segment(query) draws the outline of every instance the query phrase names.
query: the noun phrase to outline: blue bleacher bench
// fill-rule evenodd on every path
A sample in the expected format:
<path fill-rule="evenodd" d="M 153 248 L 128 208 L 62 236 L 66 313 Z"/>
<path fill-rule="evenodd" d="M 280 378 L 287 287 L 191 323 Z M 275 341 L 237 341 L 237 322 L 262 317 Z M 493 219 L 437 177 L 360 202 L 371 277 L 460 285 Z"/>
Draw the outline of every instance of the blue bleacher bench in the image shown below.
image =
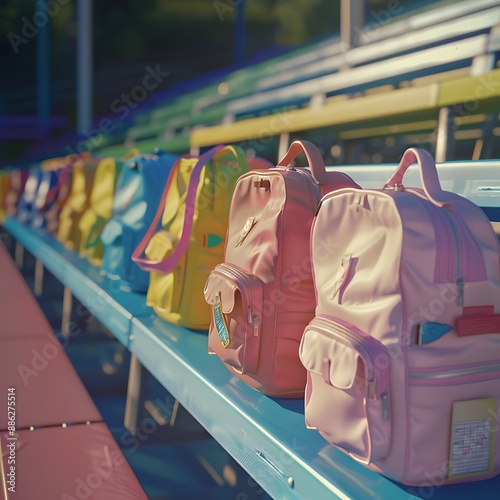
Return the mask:
<path fill-rule="evenodd" d="M 231 375 L 218 358 L 208 355 L 206 334 L 192 331 L 170 324 L 155 316 L 145 304 L 145 296 L 126 292 L 48 235 L 29 229 L 10 217 L 4 223 L 4 228 L 35 257 L 41 260 L 72 293 L 125 345 L 139 361 L 210 433 L 273 498 L 351 498 L 356 499 L 367 498 L 400 499 L 423 498 L 445 499 L 496 498 L 500 485 L 500 476 L 486 481 L 442 486 L 438 478 L 431 487 L 410 487 L 401 485 L 367 469 L 328 443 L 316 432 L 305 428 L 303 401 L 274 399 L 256 392 Z M 438 169 L 443 188 L 457 192 L 482 207 L 494 223 L 500 221 L 500 170 L 496 161 L 442 163 Z M 381 188 L 394 170 L 394 165 L 342 167 L 365 188 Z M 405 178 L 405 184 L 419 187 L 418 169 L 412 167 Z"/>

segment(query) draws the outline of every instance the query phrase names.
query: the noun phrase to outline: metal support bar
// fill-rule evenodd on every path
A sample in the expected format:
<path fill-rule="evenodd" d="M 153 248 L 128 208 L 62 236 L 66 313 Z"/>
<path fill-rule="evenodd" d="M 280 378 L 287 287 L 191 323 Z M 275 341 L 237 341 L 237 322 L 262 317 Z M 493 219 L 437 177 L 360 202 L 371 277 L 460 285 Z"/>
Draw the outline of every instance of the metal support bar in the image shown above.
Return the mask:
<path fill-rule="evenodd" d="M 443 107 L 439 111 L 435 158 L 436 162 L 442 162 L 453 159 L 455 142 L 454 137 L 454 120 L 455 114 L 449 107 Z"/>
<path fill-rule="evenodd" d="M 35 265 L 34 286 L 34 295 L 38 297 L 42 295 L 43 291 L 43 287 L 44 267 L 43 263 L 38 257 L 35 261 Z"/>
<path fill-rule="evenodd" d="M 235 21 L 234 26 L 234 63 L 238 65 L 243 63 L 245 59 L 245 4 L 246 4 L 245 0 L 240 0 L 236 5 Z"/>
<path fill-rule="evenodd" d="M 149 374 L 134 354 L 131 354 L 130 363 L 128 384 L 126 404 L 124 422 L 124 426 L 131 435 L 135 436 L 140 426 L 144 410 L 144 403 L 146 398 L 147 388 L 147 383 Z"/>
<path fill-rule="evenodd" d="M 93 93 L 92 83 L 93 81 L 93 59 L 92 55 L 93 51 L 92 28 L 92 0 L 77 0 L 77 132 L 90 129 L 92 121 Z"/>
<path fill-rule="evenodd" d="M 9 252 L 12 252 L 14 239 L 13 241 L 13 239 L 9 233 L 3 233 L 2 235 L 2 239 L 6 248 L 7 248 Z"/>
<path fill-rule="evenodd" d="M 360 37 L 364 28 L 365 22 L 365 0 L 341 0 L 340 9 L 340 15 L 341 25 L 340 29 L 341 33 L 341 45 L 343 50 L 346 51 L 359 45 L 360 43 Z"/>
<path fill-rule="evenodd" d="M 47 0 L 38 0 L 35 5 L 37 19 L 40 19 L 36 40 L 37 82 L 37 104 L 38 126 L 38 132 L 40 137 L 48 137 L 50 130 L 50 16 L 47 9 Z"/>
<path fill-rule="evenodd" d="M 495 68 L 495 60 L 496 62 L 495 54 L 491 53 L 483 54 L 477 56 L 473 58 L 471 66 L 471 73 L 470 71 L 471 76 L 480 76 L 486 74 Z"/>
<path fill-rule="evenodd" d="M 288 132 L 285 132 L 280 135 L 279 140 L 279 146 L 278 157 L 279 159 L 284 157 L 289 147 L 290 136 Z"/>
<path fill-rule="evenodd" d="M 69 337 L 70 333 L 70 325 L 72 309 L 72 292 L 68 287 L 64 287 L 62 309 L 61 334 L 65 336 L 65 337 Z"/>
<path fill-rule="evenodd" d="M 16 241 L 15 248 L 15 263 L 18 268 L 21 269 L 23 268 L 24 258 L 24 246 L 18 241 Z"/>
<path fill-rule="evenodd" d="M 476 160 L 488 158 L 492 158 L 494 149 L 495 142 L 495 138 L 493 134 L 493 130 L 497 127 L 498 123 L 498 118 L 496 113 L 489 115 L 483 125 L 483 133 L 482 138 L 476 140 L 476 142 L 471 160 Z"/>

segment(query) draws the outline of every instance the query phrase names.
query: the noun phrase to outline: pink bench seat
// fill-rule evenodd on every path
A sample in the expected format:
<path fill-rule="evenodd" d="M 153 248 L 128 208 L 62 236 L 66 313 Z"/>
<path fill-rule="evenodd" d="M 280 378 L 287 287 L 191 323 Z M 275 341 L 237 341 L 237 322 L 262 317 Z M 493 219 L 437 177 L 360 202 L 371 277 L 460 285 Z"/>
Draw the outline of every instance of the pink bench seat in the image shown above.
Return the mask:
<path fill-rule="evenodd" d="M 47 334 L 53 335 L 52 329 L 36 301 L 30 294 L 1 296 L 0 293 L 0 340 L 28 338 L 46 338 Z"/>
<path fill-rule="evenodd" d="M 0 243 L 0 339 L 34 337 L 44 337 L 52 330 L 49 324 L 24 279 L 16 267 L 14 262 L 10 256 L 2 243 Z"/>
<path fill-rule="evenodd" d="M 105 424 L 97 423 L 94 424 L 44 428 L 32 431 L 24 430 L 18 432 L 15 453 L 15 493 L 8 490 L 10 486 L 8 472 L 10 471 L 8 461 L 10 454 L 8 435 L 2 433 L 1 438 L 2 458 L 7 490 L 3 492 L 0 488 L 0 498 L 11 500 L 59 499 L 64 500 L 84 499 L 101 500 L 147 500 L 146 496 L 125 458 Z"/>
<path fill-rule="evenodd" d="M 0 446 L 2 453 L 0 472 L 0 499 L 8 500 L 54 499 L 71 500 L 84 498 L 96 500 L 141 500 L 147 498 L 121 451 L 104 423 L 101 416 L 48 323 L 39 306 L 4 246 L 0 242 L 0 392 L 6 399 L 0 417 Z M 11 393 L 10 388 L 15 388 L 15 405 L 7 411 L 7 399 Z M 10 491 L 12 482 L 12 456 L 15 456 L 15 491 Z"/>
<path fill-rule="evenodd" d="M 22 276 L 3 243 L 0 241 L 0 299 L 6 295 L 13 295 L 22 294 L 30 291 Z"/>
<path fill-rule="evenodd" d="M 89 421 L 94 422 L 102 421 L 102 418 L 64 351 L 54 335 L 50 333 L 41 338 L 7 339 L 0 340 L 0 394 L 7 396 L 8 388 L 16 387 L 16 424 L 18 429 L 24 429 L 33 426 L 46 426 Z M 7 412 L 0 413 L 0 430 L 7 429 Z"/>

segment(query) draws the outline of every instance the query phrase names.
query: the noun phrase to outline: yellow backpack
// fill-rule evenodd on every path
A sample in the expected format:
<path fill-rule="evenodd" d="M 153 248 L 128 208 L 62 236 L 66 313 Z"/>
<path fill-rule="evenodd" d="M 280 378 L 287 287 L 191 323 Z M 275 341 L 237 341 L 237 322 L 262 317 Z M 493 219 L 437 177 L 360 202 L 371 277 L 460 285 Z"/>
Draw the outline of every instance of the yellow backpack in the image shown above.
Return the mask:
<path fill-rule="evenodd" d="M 160 316 L 172 323 L 195 329 L 207 329 L 210 322 L 210 308 L 205 302 L 203 292 L 205 283 L 212 269 L 223 260 L 230 202 L 236 180 L 249 169 L 244 153 L 239 147 L 217 146 L 199 157 L 187 156 L 180 158 L 173 167 L 166 185 L 157 214 L 148 232 L 133 254 L 133 259 L 142 270 L 150 271 L 150 280 L 146 302 Z M 153 235 L 161 217 L 162 229 Z M 147 258 L 139 258 L 144 250 Z"/>
<path fill-rule="evenodd" d="M 7 171 L 0 171 L 0 223 L 5 216 L 5 212 L 6 200 L 10 190 L 10 173 Z"/>
<path fill-rule="evenodd" d="M 100 239 L 100 235 L 104 228 L 107 222 L 112 217 L 115 186 L 125 160 L 139 152 L 137 150 L 133 150 L 122 160 L 111 158 L 105 158 L 99 161 L 95 174 L 92 190 L 89 201 L 90 205 L 83 214 L 79 223 L 79 227 L 81 235 L 79 248 L 80 256 L 85 257 L 94 265 L 101 266 L 104 250 L 104 245 Z"/>
<path fill-rule="evenodd" d="M 93 186 L 94 178 L 99 159 L 86 157 L 76 161 L 72 167 L 70 192 L 59 214 L 59 225 L 56 237 L 60 241 L 69 249 L 79 249 L 81 238 L 81 231 L 79 225 L 82 215 L 88 208 L 90 204 L 90 198 Z"/>

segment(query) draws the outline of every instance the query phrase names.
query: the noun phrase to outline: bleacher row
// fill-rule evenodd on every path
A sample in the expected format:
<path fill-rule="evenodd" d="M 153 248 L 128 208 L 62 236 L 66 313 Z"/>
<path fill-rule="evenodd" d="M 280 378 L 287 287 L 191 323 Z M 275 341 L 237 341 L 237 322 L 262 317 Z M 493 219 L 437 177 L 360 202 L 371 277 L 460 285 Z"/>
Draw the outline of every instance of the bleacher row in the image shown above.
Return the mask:
<path fill-rule="evenodd" d="M 437 160 L 453 158 L 453 140 L 474 141 L 472 156 L 476 160 L 494 153 L 491 139 L 499 134 L 496 124 L 500 110 L 500 69 L 495 69 L 500 51 L 500 8 L 495 0 L 479 0 L 475 2 L 443 2 L 430 12 L 421 12 L 363 34 L 361 47 L 345 50 L 338 40 L 328 40 L 302 51 L 234 72 L 206 87 L 171 100 L 152 111 L 135 115 L 134 122 L 117 133 L 103 136 L 99 155 L 121 157 L 133 147 L 149 153 L 155 146 L 172 153 L 198 153 L 203 148 L 220 143 L 238 143 L 251 154 L 267 157 L 275 163 L 295 137 L 316 140 L 327 161 L 361 162 L 358 149 L 340 158 L 329 149 L 333 144 L 372 137 L 402 136 L 437 131 Z M 257 394 L 233 380 L 215 360 L 206 356 L 206 338 L 152 317 L 142 298 L 111 289 L 96 270 L 51 239 L 9 218 L 3 227 L 57 277 L 132 353 L 130 405 L 127 416 L 131 428 L 138 421 L 144 397 L 140 390 L 140 380 L 147 368 L 275 498 L 363 497 L 398 498 L 422 497 L 425 493 L 402 487 L 366 470 L 303 429 L 303 410 L 299 402 L 278 402 Z M 19 404 L 31 404 L 18 412 L 26 420 L 18 420 L 19 442 L 29 443 L 33 454 L 58 432 L 75 432 L 73 444 L 77 450 L 96 439 L 103 443 L 103 453 L 118 449 L 62 350 L 46 367 L 55 370 L 53 384 L 44 379 L 44 389 L 36 390 L 36 379 L 17 392 Z M 2 382 L 2 393 L 7 393 L 7 381 L 19 376 L 18 365 L 32 366 L 32 351 L 43 352 L 52 341 L 50 330 L 24 284 L 11 288 L 19 279 L 6 253 L 2 248 L 1 341 L 13 344 L 0 352 L 12 370 Z M 493 165 L 468 164 L 483 173 L 489 190 L 477 191 L 473 175 L 450 188 L 468 197 L 498 217 L 498 188 Z M 89 466 L 89 474 L 101 458 L 73 453 L 75 461 L 90 459 L 90 465 L 67 461 L 67 481 L 53 481 L 57 494 L 74 492 L 82 470 Z M 498 482 L 491 486 L 442 487 L 437 483 L 432 492 L 435 498 L 465 498 L 478 489 L 486 495 Z M 141 490 L 127 464 L 120 463 L 119 473 L 124 490 L 116 498 L 141 498 Z M 373 173 L 354 168 L 349 173 L 364 187 L 371 187 Z M 25 458 L 20 446 L 18 468 L 33 471 L 37 466 L 32 458 Z M 49 406 L 50 397 L 64 403 L 66 413 L 56 414 L 57 402 Z M 32 483 L 43 482 L 45 468 L 38 468 Z M 88 293 L 101 297 L 103 307 L 96 308 Z M 54 460 L 65 452 L 53 447 Z M 31 310 L 33 315 L 19 314 L 20 307 Z M 62 381 L 58 369 L 69 373 Z M 454 176 L 461 168 L 448 169 Z M 37 498 L 29 493 L 18 498 Z M 126 497 L 126 487 L 135 492 Z M 25 488 L 32 482 L 22 481 Z"/>
<path fill-rule="evenodd" d="M 0 390 L 7 402 L 0 416 L 0 432 L 2 456 L 2 498 L 32 499 L 37 498 L 68 498 L 137 499 L 146 498 L 144 492 L 61 346 L 31 292 L 4 245 L 0 241 L 0 299 L 2 303 L 0 310 L 0 364 L 2 371 Z M 54 480 L 46 480 L 53 475 Z"/>
<path fill-rule="evenodd" d="M 184 153 L 190 148 L 195 155 L 202 148 L 220 143 L 239 142 L 270 159 L 283 155 L 294 134 L 303 138 L 328 136 L 328 143 L 388 136 L 430 134 L 440 126 L 451 139 L 476 141 L 492 131 L 487 127 L 496 122 L 499 109 L 499 74 L 496 68 L 500 46 L 500 6 L 493 0 L 483 0 L 476 2 L 439 2 L 433 9 L 365 32 L 360 47 L 346 49 L 336 38 L 311 47 L 307 53 L 291 54 L 231 73 L 200 89 L 170 100 L 148 112 L 137 115 L 121 134 L 103 136 L 101 144 L 102 154 L 122 155 L 131 147 L 146 151 L 154 147 L 173 153 Z M 453 159 L 453 148 L 440 147 L 437 160 Z M 451 119 L 439 118 L 439 111 L 442 107 L 452 110 Z M 342 158 L 342 163 L 360 163 L 359 154 Z M 329 155 L 329 147 L 323 147 L 327 163 L 338 159 Z M 485 156 L 484 149 L 474 151 L 474 160 Z"/>

